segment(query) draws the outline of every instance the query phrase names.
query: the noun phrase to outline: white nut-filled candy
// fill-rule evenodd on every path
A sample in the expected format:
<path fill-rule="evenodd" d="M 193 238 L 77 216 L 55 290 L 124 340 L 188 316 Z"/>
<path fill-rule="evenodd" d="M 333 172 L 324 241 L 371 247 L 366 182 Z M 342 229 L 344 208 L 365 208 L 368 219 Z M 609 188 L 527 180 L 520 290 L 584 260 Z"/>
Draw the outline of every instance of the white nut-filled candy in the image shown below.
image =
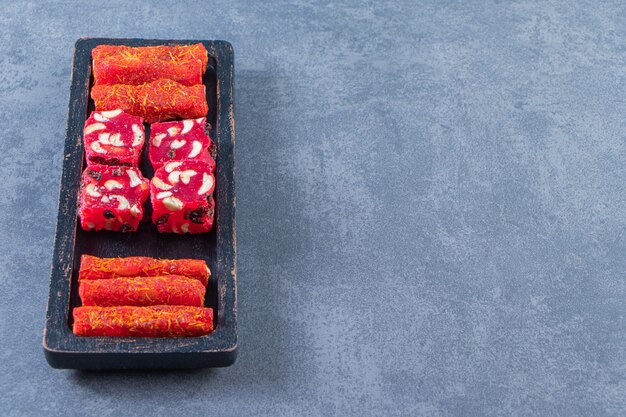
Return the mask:
<path fill-rule="evenodd" d="M 129 232 L 136 231 L 143 216 L 143 206 L 149 195 L 149 181 L 143 177 L 139 169 L 132 167 L 97 165 L 87 166 L 83 173 L 81 191 L 79 203 L 79 214 L 81 221 L 81 226 L 86 230 L 107 230 L 123 232 Z"/>
<path fill-rule="evenodd" d="M 134 167 L 138 167 L 145 136 L 142 118 L 126 113 L 119 109 L 114 109 L 109 111 L 93 112 L 85 123 L 83 134 L 83 142 L 88 166 L 95 165 L 114 165 Z"/>
<path fill-rule="evenodd" d="M 206 132 L 206 118 L 199 118 L 197 119 L 191 119 L 158 123 L 153 123 L 150 128 L 149 153 L 149 158 L 155 171 L 171 161 L 177 161 L 189 159 L 195 159 L 204 161 L 210 165 L 212 174 L 215 170 L 215 161 L 210 151 L 215 149 L 212 141 Z"/>
<path fill-rule="evenodd" d="M 152 219 L 158 230 L 164 233 L 202 233 L 210 231 L 213 225 L 214 211 L 215 207 L 212 194 L 215 186 L 215 179 L 210 165 L 203 161 L 195 159 L 169 162 L 156 171 L 151 182 L 150 190 L 153 209 Z"/>

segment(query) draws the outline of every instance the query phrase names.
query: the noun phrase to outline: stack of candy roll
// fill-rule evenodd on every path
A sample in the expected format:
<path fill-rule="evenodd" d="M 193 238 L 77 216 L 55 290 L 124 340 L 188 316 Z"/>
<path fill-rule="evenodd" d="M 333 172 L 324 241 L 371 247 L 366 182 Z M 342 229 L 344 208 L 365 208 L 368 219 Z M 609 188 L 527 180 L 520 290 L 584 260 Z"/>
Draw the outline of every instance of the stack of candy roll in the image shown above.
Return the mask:
<path fill-rule="evenodd" d="M 92 50 L 94 83 L 91 93 L 97 110 L 107 111 L 120 108 L 132 114 L 142 117 L 149 123 L 176 118 L 191 119 L 206 116 L 208 110 L 205 87 L 202 83 L 202 77 L 206 70 L 208 55 L 203 45 L 199 43 L 194 45 L 168 45 L 144 47 L 131 47 L 119 45 L 100 45 Z"/>
<path fill-rule="evenodd" d="M 84 336 L 180 337 L 205 335 L 213 331 L 213 309 L 203 307 L 207 284 L 210 277 L 210 271 L 205 261 L 192 259 L 169 260 L 144 257 L 114 258 L 100 258 L 83 254 L 79 274 L 79 290 L 82 306 L 74 308 L 73 315 L 74 319 L 73 330 L 76 335 Z"/>

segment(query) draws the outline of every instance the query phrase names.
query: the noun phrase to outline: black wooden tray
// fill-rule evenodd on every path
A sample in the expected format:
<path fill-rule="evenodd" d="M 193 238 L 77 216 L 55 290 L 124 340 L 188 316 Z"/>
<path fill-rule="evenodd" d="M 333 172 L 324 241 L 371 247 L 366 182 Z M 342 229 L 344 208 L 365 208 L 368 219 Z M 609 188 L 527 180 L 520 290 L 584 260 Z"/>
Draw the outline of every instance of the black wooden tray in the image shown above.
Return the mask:
<path fill-rule="evenodd" d="M 46 358 L 51 367 L 77 369 L 145 369 L 218 367 L 229 366 L 235 361 L 237 345 L 236 254 L 234 174 L 235 170 L 234 151 L 235 140 L 233 102 L 234 59 L 232 46 L 224 41 L 163 40 L 87 38 L 77 41 L 72 67 L 71 87 L 67 130 L 51 276 L 51 282 L 43 344 Z M 85 121 L 95 106 L 89 96 L 92 82 L 91 50 L 99 44 L 120 44 L 132 46 L 143 46 L 165 44 L 187 44 L 202 42 L 209 52 L 209 63 L 203 82 L 206 86 L 209 111 L 206 121 L 212 125 L 210 135 L 217 147 L 216 186 L 214 196 L 216 203 L 214 229 L 208 234 L 186 235 L 160 234 L 149 221 L 143 222 L 136 233 L 88 232 L 82 230 L 77 219 L 77 203 L 80 179 L 84 164 L 82 133 Z M 172 259 L 193 258 L 206 260 L 212 272 L 205 304 L 216 312 L 213 332 L 208 336 L 183 338 L 143 338 L 77 337 L 71 331 L 71 309 L 80 304 L 77 289 L 78 269 L 82 253 L 103 257 L 147 256 Z M 145 154 L 142 169 L 148 179 L 154 174 Z M 145 138 L 150 138 L 148 125 Z"/>

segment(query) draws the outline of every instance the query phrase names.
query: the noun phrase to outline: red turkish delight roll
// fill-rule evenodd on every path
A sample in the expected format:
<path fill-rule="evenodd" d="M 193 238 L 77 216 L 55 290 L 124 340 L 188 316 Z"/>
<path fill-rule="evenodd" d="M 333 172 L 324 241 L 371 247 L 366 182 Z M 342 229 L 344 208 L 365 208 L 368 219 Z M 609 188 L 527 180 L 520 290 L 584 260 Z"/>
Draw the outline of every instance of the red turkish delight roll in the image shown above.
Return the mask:
<path fill-rule="evenodd" d="M 119 45 L 99 45 L 92 50 L 93 66 L 93 73 L 96 84 L 126 84 L 137 85 L 161 79 L 169 79 L 188 86 L 202 83 L 202 76 L 206 70 L 208 60 L 207 49 L 200 43 L 193 45 L 134 47 Z"/>
<path fill-rule="evenodd" d="M 149 192 L 147 179 L 143 178 L 141 172 L 136 168 L 107 166 L 103 165 L 91 165 L 83 173 L 80 194 L 80 201 L 79 214 L 81 222 L 81 227 L 85 230 L 106 230 L 126 232 L 136 231 L 143 216 L 143 204 L 147 199 Z"/>
<path fill-rule="evenodd" d="M 178 160 L 193 159 L 207 162 L 211 168 L 212 173 L 215 169 L 215 162 L 209 151 L 211 150 L 216 151 L 213 143 L 205 131 L 206 125 L 206 118 L 202 117 L 203 118 L 157 123 L 152 124 L 150 128 L 149 158 L 155 170 L 161 168 L 164 163 L 174 160 Z"/>
<path fill-rule="evenodd" d="M 186 160 L 169 162 L 155 172 L 150 188 L 151 200 L 153 208 L 152 220 L 160 232 L 183 233 L 201 233 L 210 231 L 213 225 L 214 203 L 212 196 L 215 182 L 210 165 L 205 162 L 197 160 Z"/>
<path fill-rule="evenodd" d="M 178 305 L 203 306 L 206 288 L 200 281 L 182 276 L 169 275 L 165 276 L 124 278 L 119 278 L 92 280 L 80 280 L 79 293 L 83 306 L 114 306 L 118 305 L 139 306 L 162 305 Z"/>
<path fill-rule="evenodd" d="M 85 124 L 83 137 L 87 163 L 88 165 L 99 164 L 111 165 L 138 166 L 145 136 L 142 118 L 128 114 L 119 109 L 109 111 L 93 112 Z"/>
<path fill-rule="evenodd" d="M 152 123 L 176 118 L 193 119 L 206 116 L 208 110 L 205 88 L 203 84 L 188 86 L 166 79 L 162 79 L 139 85 L 118 84 L 112 85 L 94 85 L 91 91 L 91 96 L 95 103 L 96 111 L 103 111 L 120 109 L 137 116 L 143 117 L 147 123 Z"/>
<path fill-rule="evenodd" d="M 210 277 L 210 271 L 205 261 L 196 259 L 181 259 L 173 260 L 144 257 L 108 258 L 101 258 L 89 255 L 82 255 L 79 273 L 79 280 L 89 280 L 108 279 L 122 277 L 157 276 L 166 275 L 177 275 L 199 280 L 205 287 Z"/>
<path fill-rule="evenodd" d="M 77 307 L 73 309 L 73 331 L 76 336 L 117 336 L 140 337 L 189 337 L 206 335 L 213 331 L 213 309 L 204 307 L 182 306 L 170 306 L 160 305 L 147 307 L 127 306 L 115 306 L 111 307 L 89 306 Z"/>

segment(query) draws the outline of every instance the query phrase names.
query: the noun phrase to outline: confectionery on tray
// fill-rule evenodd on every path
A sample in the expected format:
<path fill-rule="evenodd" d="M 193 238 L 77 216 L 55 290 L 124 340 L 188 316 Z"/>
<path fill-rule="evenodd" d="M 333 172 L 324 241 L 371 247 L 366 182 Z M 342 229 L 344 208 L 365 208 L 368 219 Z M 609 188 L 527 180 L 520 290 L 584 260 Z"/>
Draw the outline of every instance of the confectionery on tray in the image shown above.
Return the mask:
<path fill-rule="evenodd" d="M 201 82 L 208 63 L 207 51 L 202 44 L 131 48 L 126 46 L 100 45 L 92 50 L 94 83 L 90 92 L 96 109 L 85 122 L 83 134 L 86 166 L 82 176 L 79 201 L 79 214 L 82 229 L 133 232 L 137 230 L 144 214 L 144 204 L 150 195 L 152 206 L 152 219 L 159 232 L 180 233 L 205 233 L 212 229 L 215 205 L 212 194 L 215 186 L 215 146 L 206 132 L 206 118 L 208 111 L 205 85 Z M 169 260 L 146 257 L 104 258 L 82 254 L 78 278 L 78 292 L 82 305 L 73 309 L 73 333 L 79 336 L 187 337 L 206 335 L 213 331 L 213 309 L 204 306 L 210 271 L 204 260 L 192 259 Z M 151 181 L 143 177 L 139 168 L 145 141 L 144 121 L 152 124 L 148 157 L 155 171 Z"/>

